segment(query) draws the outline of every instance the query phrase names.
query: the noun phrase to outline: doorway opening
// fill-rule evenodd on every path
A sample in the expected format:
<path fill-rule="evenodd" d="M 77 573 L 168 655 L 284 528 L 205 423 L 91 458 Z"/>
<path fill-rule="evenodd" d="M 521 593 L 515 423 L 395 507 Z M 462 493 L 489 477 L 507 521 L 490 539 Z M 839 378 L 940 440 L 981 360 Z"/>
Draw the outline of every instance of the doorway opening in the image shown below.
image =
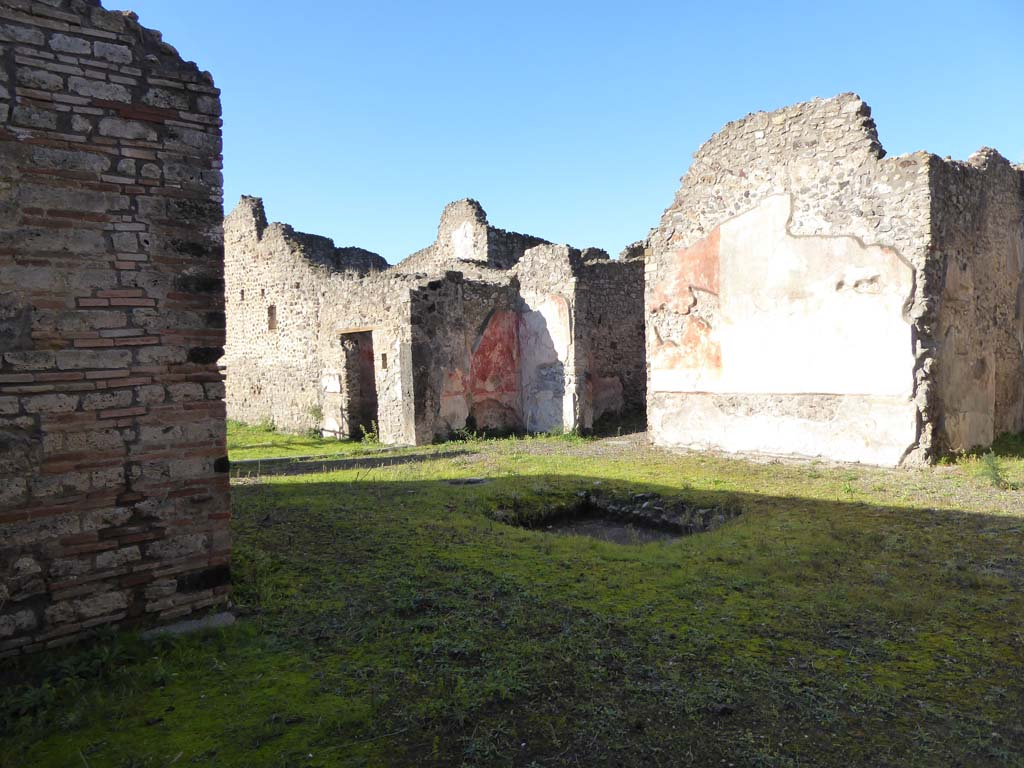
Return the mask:
<path fill-rule="evenodd" d="M 365 435 L 377 433 L 378 405 L 372 332 L 368 330 L 341 334 L 340 338 L 342 354 L 341 406 L 344 431 L 347 437 L 357 439 Z"/>

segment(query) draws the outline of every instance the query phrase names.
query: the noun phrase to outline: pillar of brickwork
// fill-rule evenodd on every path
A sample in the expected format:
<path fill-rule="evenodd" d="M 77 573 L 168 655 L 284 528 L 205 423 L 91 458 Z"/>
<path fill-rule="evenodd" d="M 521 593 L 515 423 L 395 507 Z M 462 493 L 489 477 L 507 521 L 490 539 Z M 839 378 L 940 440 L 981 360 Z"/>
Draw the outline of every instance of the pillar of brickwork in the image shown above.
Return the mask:
<path fill-rule="evenodd" d="M 224 342 L 220 98 L 211 78 L 127 14 L 105 11 L 96 0 L 5 0 L 0 3 L 0 657 L 64 643 L 101 624 L 163 622 L 223 605 L 228 599 L 229 508 L 222 377 L 217 366 Z"/>

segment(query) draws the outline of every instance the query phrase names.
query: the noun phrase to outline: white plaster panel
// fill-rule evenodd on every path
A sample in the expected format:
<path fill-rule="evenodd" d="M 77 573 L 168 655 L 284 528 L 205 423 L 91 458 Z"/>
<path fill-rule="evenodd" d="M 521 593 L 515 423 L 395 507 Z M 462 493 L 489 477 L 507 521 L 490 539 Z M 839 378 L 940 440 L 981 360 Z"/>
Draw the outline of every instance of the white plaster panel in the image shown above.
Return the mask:
<path fill-rule="evenodd" d="M 754 409 L 740 416 L 723 410 L 716 405 L 713 395 L 693 394 L 689 395 L 666 395 L 650 414 L 650 427 L 653 439 L 659 444 L 694 449 L 713 449 L 742 454 L 793 455 L 888 466 L 898 465 L 906 450 L 913 444 L 916 430 L 916 408 L 912 402 L 901 398 L 871 397 L 844 397 L 834 412 L 825 418 L 776 413 L 770 408 Z"/>
<path fill-rule="evenodd" d="M 571 342 L 571 331 L 568 301 L 563 297 L 555 294 L 535 297 L 524 297 L 532 308 L 522 314 L 520 330 L 520 357 L 524 418 L 526 430 L 542 432 L 563 428 L 572 422 L 573 406 L 571 394 L 566 391 L 566 370 L 568 366 Z"/>
<path fill-rule="evenodd" d="M 890 249 L 865 245 L 853 237 L 795 237 L 787 231 L 791 203 L 788 194 L 766 198 L 758 207 L 721 225 L 719 265 L 720 273 L 719 311 L 711 320 L 710 340 L 720 347 L 721 367 L 653 367 L 651 382 L 653 391 L 760 393 L 818 393 L 878 395 L 910 398 L 913 381 L 912 329 L 902 312 L 913 289 L 913 271 Z"/>

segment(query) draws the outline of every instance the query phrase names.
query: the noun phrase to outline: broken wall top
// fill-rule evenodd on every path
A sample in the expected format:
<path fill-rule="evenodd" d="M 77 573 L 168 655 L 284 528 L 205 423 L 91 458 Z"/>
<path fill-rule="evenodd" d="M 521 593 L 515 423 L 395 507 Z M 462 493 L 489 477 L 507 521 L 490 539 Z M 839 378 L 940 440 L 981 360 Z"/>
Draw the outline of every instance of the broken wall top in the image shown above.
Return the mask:
<path fill-rule="evenodd" d="M 442 213 L 435 242 L 396 264 L 393 269 L 402 272 L 434 272 L 454 269 L 480 274 L 492 270 L 507 270 L 516 264 L 528 249 L 549 242 L 542 238 L 508 231 L 491 226 L 484 210 L 478 201 L 468 198 L 448 203 Z"/>
<path fill-rule="evenodd" d="M 843 192 L 866 173 L 872 174 L 885 155 L 868 105 L 855 94 L 847 93 L 828 99 L 816 99 L 770 112 L 757 112 L 727 124 L 698 149 L 677 193 L 651 237 L 651 248 L 656 255 L 671 247 L 688 246 L 702 238 L 723 221 L 751 209 L 767 196 L 793 191 L 802 192 L 809 202 L 794 216 L 794 224 L 800 227 L 805 217 L 807 233 L 819 233 L 827 214 L 828 201 L 842 200 Z"/>
<path fill-rule="evenodd" d="M 283 250 L 332 271 L 361 276 L 386 270 L 389 265 L 381 256 L 368 250 L 356 247 L 337 247 L 331 238 L 299 232 L 289 225 L 277 222 L 268 224 L 262 199 L 258 197 L 242 196 L 237 206 L 226 218 L 224 224 L 226 243 L 231 244 L 245 238 L 254 238 L 258 241 L 280 241 Z"/>
<path fill-rule="evenodd" d="M 58 40 L 66 33 L 73 33 L 87 27 L 95 37 L 106 34 L 113 43 L 104 48 L 102 42 L 96 53 L 116 65 L 127 64 L 113 47 L 124 42 L 127 35 L 135 40 L 134 62 L 145 61 L 149 76 L 159 78 L 162 71 L 179 81 L 194 83 L 212 87 L 214 83 L 211 73 L 200 69 L 195 62 L 183 59 L 175 48 L 164 41 L 161 32 L 141 25 L 135 12 L 103 9 L 100 0 L 45 0 L 29 8 L 28 2 L 11 2 L 5 17 L 15 24 L 27 23 L 36 24 L 39 16 L 47 17 L 47 26 Z M 154 96 L 142 98 L 143 104 L 159 109 L 165 106 L 154 102 Z M 43 42 L 34 38 L 16 41 L 32 45 Z M 109 100 L 127 103 L 132 100 L 114 95 Z M 219 103 L 215 105 L 209 104 L 219 115 Z M 68 50 L 72 55 L 81 51 Z"/>
<path fill-rule="evenodd" d="M 922 270 L 929 242 L 919 234 L 927 231 L 928 176 L 940 164 L 987 171 L 994 165 L 1009 167 L 1024 175 L 1024 165 L 1013 165 L 994 150 L 983 147 L 966 161 L 944 159 L 924 150 L 896 157 L 886 157 L 869 105 L 853 92 L 826 99 L 815 99 L 769 112 L 757 112 L 726 124 L 697 150 L 676 194 L 648 239 L 628 248 L 630 255 L 640 255 L 642 242 L 649 244 L 647 255 L 659 255 L 671 248 L 693 245 L 722 222 L 751 209 L 769 195 L 791 193 L 796 199 L 791 225 L 794 234 L 825 234 L 837 227 L 872 242 L 900 247 L 902 254 Z M 886 211 L 878 211 L 857 201 L 873 197 L 886 199 Z M 899 220 L 914 226 L 897 227 Z"/>
<path fill-rule="evenodd" d="M 806 248 L 818 238 L 821 248 L 812 248 L 825 272 L 844 265 L 835 249 L 867 248 L 872 253 L 893 255 L 913 272 L 906 281 L 850 282 L 845 274 L 819 284 L 805 280 L 780 298 L 750 303 L 768 308 L 787 301 L 803 308 L 809 290 L 822 300 L 836 298 L 822 286 L 874 295 L 888 282 L 894 285 L 885 341 L 905 337 L 892 348 L 891 363 L 883 365 L 876 351 L 863 354 L 903 392 L 908 391 L 916 414 L 916 439 L 904 429 L 892 442 L 898 458 L 902 439 L 910 443 L 904 456 L 929 457 L 943 446 L 937 436 L 952 408 L 965 408 L 972 418 L 991 421 L 989 405 L 953 405 L 949 397 L 937 395 L 935 371 L 953 371 L 955 356 L 939 321 L 950 316 L 945 288 L 950 258 L 976 262 L 979 271 L 992 272 L 1022 250 L 1004 246 L 1019 228 L 1021 169 L 986 148 L 964 162 L 943 159 L 924 151 L 896 157 L 885 156 L 868 105 L 850 93 L 753 114 L 728 124 L 700 147 L 674 198 L 649 241 L 646 263 L 647 281 L 648 340 L 664 357 L 652 356 L 652 366 L 669 372 L 651 385 L 655 393 L 709 391 L 705 383 L 688 387 L 675 380 L 685 360 L 668 360 L 694 348 L 692 336 L 700 325 L 692 316 L 694 290 L 711 304 L 722 301 L 717 270 L 697 272 L 695 267 L 712 262 L 728 235 L 734 284 L 760 269 L 772 271 L 782 283 L 800 273 L 786 267 L 795 249 Z M 974 366 L 987 375 L 988 401 L 995 399 L 998 423 L 1002 393 L 1016 387 L 1010 374 L 991 376 L 991 371 L 1012 368 L 1019 354 L 1010 343 L 994 343 L 985 352 L 994 362 Z M 1013 301 L 995 297 L 997 292 L 973 289 L 965 306 L 988 302 L 986 312 L 961 324 L 983 326 Z M 788 384 L 785 391 L 842 392 L 849 382 L 818 384 L 806 379 Z M 751 239 L 751 216 L 772 216 L 772 236 L 788 245 L 776 248 L 764 232 Z M 665 394 L 656 418 L 674 418 L 686 408 Z M 978 353 L 998 333 L 990 330 L 961 345 Z M 793 343 L 789 332 L 769 348 L 798 353 L 809 346 Z M 839 319 L 833 339 L 863 328 L 863 316 L 856 326 Z M 819 357 L 809 373 L 841 369 L 841 361 L 826 365 Z M 730 325 L 730 361 L 748 359 L 736 352 L 736 331 Z M 858 393 L 875 393 L 878 378 L 859 382 Z M 753 388 L 768 386 L 760 373 L 748 382 Z M 860 341 L 881 346 L 884 340 L 869 333 Z M 708 328 L 722 319 L 711 307 Z M 1022 407 L 1018 399 L 1004 410 Z M 758 284 L 744 289 L 757 293 Z"/>

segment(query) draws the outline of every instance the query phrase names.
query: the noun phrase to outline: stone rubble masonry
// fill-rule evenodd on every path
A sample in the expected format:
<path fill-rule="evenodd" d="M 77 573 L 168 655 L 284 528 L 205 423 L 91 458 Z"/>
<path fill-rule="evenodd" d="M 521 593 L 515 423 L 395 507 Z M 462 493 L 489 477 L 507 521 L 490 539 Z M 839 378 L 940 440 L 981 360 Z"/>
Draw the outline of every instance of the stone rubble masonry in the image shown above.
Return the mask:
<path fill-rule="evenodd" d="M 160 623 L 223 605 L 229 596 L 229 496 L 224 424 L 223 378 L 216 365 L 224 344 L 220 95 L 209 74 L 186 62 L 155 32 L 141 27 L 133 14 L 106 11 L 94 0 L 0 1 L 0 567 L 0 657 L 67 643 L 99 625 Z"/>
<path fill-rule="evenodd" d="M 514 266 L 529 248 L 549 243 L 541 238 L 507 231 L 490 226 L 481 204 L 473 199 L 464 199 L 447 204 L 442 214 L 435 243 L 407 257 L 392 268 L 395 273 L 439 274 L 449 270 L 462 272 L 466 277 L 478 277 L 494 270 L 507 270 Z"/>
<path fill-rule="evenodd" d="M 480 204 L 470 199 L 450 203 L 443 211 L 435 243 L 393 266 L 360 249 L 338 249 L 327 239 L 297 234 L 284 224 L 267 224 L 261 200 L 245 196 L 224 222 L 228 332 L 226 351 L 228 416 L 247 423 L 270 422 L 285 431 L 356 437 L 375 424 L 382 443 L 424 444 L 464 428 L 527 431 L 588 429 L 598 417 L 643 409 L 645 380 L 642 303 L 643 251 L 616 262 L 597 249 L 582 251 L 491 227 Z"/>
<path fill-rule="evenodd" d="M 657 444 L 757 454 L 814 456 L 886 465 L 933 460 L 945 452 L 989 445 L 997 434 L 1024 429 L 1024 172 L 988 148 L 962 163 L 923 152 L 885 158 L 868 106 L 853 93 L 760 113 L 729 124 L 699 149 L 676 197 L 647 243 L 645 288 L 649 428 Z"/>

